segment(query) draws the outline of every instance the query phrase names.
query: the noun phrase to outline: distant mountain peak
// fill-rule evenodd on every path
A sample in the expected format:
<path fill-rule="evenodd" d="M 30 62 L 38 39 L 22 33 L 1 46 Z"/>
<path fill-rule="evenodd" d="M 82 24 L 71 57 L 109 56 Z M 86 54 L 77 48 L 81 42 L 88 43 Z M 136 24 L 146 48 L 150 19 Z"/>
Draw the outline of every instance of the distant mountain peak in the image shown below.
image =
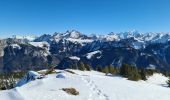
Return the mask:
<path fill-rule="evenodd" d="M 71 30 L 73 31 L 69 32 L 70 38 L 75 38 L 76 39 L 80 37 L 81 35 L 81 33 L 75 30 Z"/>
<path fill-rule="evenodd" d="M 56 32 L 52 35 L 45 34 L 37 38 L 38 37 L 30 36 L 22 36 L 14 35 L 13 38 L 18 39 L 26 39 L 30 41 L 40 41 L 38 42 L 45 41 L 54 41 L 59 42 L 60 40 L 64 40 L 73 42 L 74 41 L 79 42 L 81 41 L 86 42 L 86 40 L 91 41 L 97 40 L 104 41 L 119 41 L 123 39 L 126 39 L 133 38 L 138 41 L 142 42 L 159 43 L 164 43 L 170 40 L 170 33 L 153 33 L 155 32 L 142 33 L 134 29 L 133 30 L 124 32 L 116 33 L 112 32 L 106 35 L 96 35 L 94 34 L 90 36 L 83 34 L 80 32 L 76 30 L 67 30 L 66 32 L 62 33 Z"/>

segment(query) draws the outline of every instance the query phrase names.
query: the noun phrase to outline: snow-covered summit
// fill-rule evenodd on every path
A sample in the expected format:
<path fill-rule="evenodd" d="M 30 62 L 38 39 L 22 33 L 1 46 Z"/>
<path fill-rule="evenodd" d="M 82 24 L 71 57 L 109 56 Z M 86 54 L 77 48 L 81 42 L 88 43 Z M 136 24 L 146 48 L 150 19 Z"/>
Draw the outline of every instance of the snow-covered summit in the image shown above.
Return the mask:
<path fill-rule="evenodd" d="M 65 44 L 69 42 L 76 44 L 81 44 L 83 47 L 85 44 L 89 44 L 92 43 L 96 41 L 107 42 L 111 42 L 115 41 L 118 42 L 123 40 L 127 40 L 132 43 L 129 45 L 133 47 L 136 49 L 144 48 L 145 47 L 149 44 L 154 43 L 167 43 L 170 39 L 170 33 L 153 33 L 155 32 L 142 33 L 136 30 L 135 30 L 124 32 L 117 33 L 113 32 L 110 33 L 105 35 L 94 35 L 96 34 L 90 35 L 86 35 L 78 31 L 74 30 L 68 30 L 68 31 L 60 33 L 58 32 L 56 32 L 52 35 L 45 34 L 37 38 L 36 38 L 32 36 L 13 36 L 13 38 L 18 39 L 25 39 L 30 41 L 39 42 L 43 42 L 45 41 L 49 43 L 61 43 Z"/>
<path fill-rule="evenodd" d="M 70 37 L 71 38 L 76 39 L 80 38 L 81 34 L 80 32 L 74 30 L 69 33 Z"/>
<path fill-rule="evenodd" d="M 128 80 L 124 78 L 117 76 L 110 75 L 106 75 L 103 73 L 98 72 L 94 71 L 87 71 L 69 70 L 71 71 L 56 70 L 57 73 L 50 74 L 48 75 L 44 78 L 30 81 L 27 83 L 19 87 L 17 87 L 13 89 L 4 91 L 0 91 L 0 98 L 3 100 L 169 100 L 170 96 L 170 89 L 165 86 L 164 84 L 167 78 L 166 77 L 161 75 L 162 74 L 157 74 L 149 78 L 148 81 L 139 81 L 137 82 Z M 71 95 L 62 90 L 62 88 L 72 88 L 76 89 L 79 93 L 79 95 Z M 31 76 L 36 77 L 40 75 L 35 72 L 30 72 L 29 77 Z"/>
<path fill-rule="evenodd" d="M 69 30 L 64 33 L 61 33 L 55 32 L 53 36 L 51 37 L 60 38 L 71 38 L 75 39 L 82 38 L 83 35 L 79 32 L 75 30 L 71 30 L 70 32 Z"/>
<path fill-rule="evenodd" d="M 105 35 L 106 40 L 110 40 L 114 41 L 115 40 L 119 40 L 131 38 L 135 38 L 137 40 L 145 42 L 154 43 L 164 43 L 169 41 L 170 39 L 170 33 L 156 33 L 152 32 L 144 33 L 139 32 L 136 30 L 131 30 L 133 31 L 123 32 L 117 33 L 113 33 L 113 32 L 107 35 Z"/>
<path fill-rule="evenodd" d="M 112 32 L 108 34 L 104 35 L 97 35 L 93 34 L 93 36 L 82 34 L 81 32 L 74 30 L 68 30 L 68 31 L 61 33 L 56 32 L 52 35 L 45 34 L 39 37 L 37 37 L 30 35 L 25 36 L 17 35 L 13 35 L 13 38 L 18 39 L 26 39 L 30 41 L 32 41 L 34 40 L 38 42 L 45 41 L 54 41 L 59 42 L 61 40 L 65 40 L 73 42 L 83 43 L 87 41 L 88 43 L 96 40 L 113 41 L 118 41 L 124 39 L 132 38 L 132 37 L 138 40 L 149 43 L 164 43 L 169 41 L 170 39 L 170 33 L 157 33 L 151 32 L 143 33 L 136 30 L 129 31 L 125 32 L 121 32 L 117 33 Z"/>
<path fill-rule="evenodd" d="M 49 43 L 49 41 L 54 41 L 58 43 L 60 41 L 69 41 L 75 43 L 80 43 L 80 44 L 92 42 L 93 40 L 89 37 L 85 35 L 84 35 L 79 32 L 75 30 L 70 30 L 72 31 L 66 31 L 65 33 L 61 33 L 55 32 L 54 35 L 50 36 L 49 35 L 47 40 L 47 37 L 46 39 L 42 39 L 46 41 L 48 40 Z M 41 39 L 37 38 L 36 40 L 39 40 L 40 43 L 42 37 L 39 38 Z"/>

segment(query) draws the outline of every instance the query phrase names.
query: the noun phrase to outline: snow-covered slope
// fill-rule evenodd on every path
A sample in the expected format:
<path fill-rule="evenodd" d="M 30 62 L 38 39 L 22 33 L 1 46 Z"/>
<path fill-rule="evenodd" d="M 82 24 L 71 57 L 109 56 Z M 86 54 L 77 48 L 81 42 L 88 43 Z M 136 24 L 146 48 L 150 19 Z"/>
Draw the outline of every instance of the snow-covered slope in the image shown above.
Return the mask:
<path fill-rule="evenodd" d="M 68 57 L 73 60 L 78 60 L 79 62 L 80 58 L 76 56 L 70 56 L 72 57 Z"/>
<path fill-rule="evenodd" d="M 42 41 L 44 42 L 29 42 L 29 44 L 31 44 L 33 46 L 43 48 L 47 48 L 47 50 L 50 46 L 48 42 Z"/>
<path fill-rule="evenodd" d="M 93 71 L 88 72 L 84 70 L 84 72 L 76 70 L 71 70 L 76 73 L 74 74 L 64 71 L 61 70 L 60 73 L 56 73 L 48 75 L 45 78 L 41 79 L 37 79 L 33 81 L 31 81 L 20 87 L 17 87 L 11 90 L 1 91 L 0 92 L 0 96 L 1 100 L 169 100 L 170 96 L 170 88 L 168 88 L 159 84 L 153 82 L 154 80 L 165 83 L 163 79 L 163 81 L 159 78 L 167 78 L 159 74 L 153 75 L 155 76 L 149 78 L 147 82 L 143 81 L 133 82 L 135 81 L 130 81 L 124 78 L 122 78 L 118 76 L 105 76 L 105 74 Z M 66 92 L 62 91 L 62 88 L 75 88 L 79 93 L 79 95 L 75 96 L 67 94 Z M 59 72 L 59 70 L 56 71 Z"/>
<path fill-rule="evenodd" d="M 168 81 L 168 78 L 164 76 L 161 74 L 154 74 L 153 76 L 149 77 L 147 81 L 148 83 L 162 86 L 166 86 L 166 81 Z"/>
<path fill-rule="evenodd" d="M 92 51 L 94 52 L 87 53 L 87 57 L 86 55 L 87 59 L 91 59 L 91 56 L 92 58 L 95 54 L 100 53 L 101 55 L 101 51 L 97 50 L 98 51 Z"/>

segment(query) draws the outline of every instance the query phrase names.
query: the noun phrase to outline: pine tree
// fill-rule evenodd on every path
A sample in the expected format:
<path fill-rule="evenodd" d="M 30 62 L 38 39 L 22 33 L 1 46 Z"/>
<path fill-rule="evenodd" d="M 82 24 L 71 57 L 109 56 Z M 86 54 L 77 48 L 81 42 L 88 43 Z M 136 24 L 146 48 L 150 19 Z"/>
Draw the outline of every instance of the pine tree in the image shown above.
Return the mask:
<path fill-rule="evenodd" d="M 110 64 L 108 67 L 109 71 L 109 73 L 113 74 L 117 74 L 118 70 Z"/>
<path fill-rule="evenodd" d="M 131 80 L 137 81 L 141 79 L 141 75 L 139 73 L 137 68 L 133 66 L 128 66 L 130 67 L 128 79 Z"/>
<path fill-rule="evenodd" d="M 170 76 L 168 81 L 167 82 L 169 88 L 170 86 Z"/>
<path fill-rule="evenodd" d="M 147 69 L 146 72 L 147 76 L 152 76 L 154 72 L 153 70 L 149 69 Z"/>
<path fill-rule="evenodd" d="M 90 69 L 90 65 L 86 64 L 84 64 L 85 67 L 87 71 L 88 71 L 92 70 Z"/>
<path fill-rule="evenodd" d="M 136 81 L 140 79 L 141 79 L 141 77 L 139 73 L 137 68 L 133 66 L 130 66 L 126 64 L 123 64 L 121 68 L 120 69 L 120 75 L 122 75 L 124 77 L 130 79 L 128 80 L 132 80 Z"/>
<path fill-rule="evenodd" d="M 164 71 L 161 73 L 167 77 L 170 75 L 170 73 L 168 71 Z"/>
<path fill-rule="evenodd" d="M 97 65 L 96 67 L 96 71 L 102 72 L 102 66 L 101 65 Z"/>
<path fill-rule="evenodd" d="M 79 69 L 79 70 L 84 71 L 85 71 L 85 67 L 83 62 L 80 62 Z"/>
<path fill-rule="evenodd" d="M 141 77 L 141 79 L 145 81 L 146 79 L 147 81 L 146 74 L 146 70 L 143 68 L 142 68 L 140 73 Z"/>
<path fill-rule="evenodd" d="M 123 64 L 121 68 L 120 69 L 120 75 L 122 75 L 124 77 L 128 78 L 130 71 L 129 73 L 130 69 L 129 71 L 129 66 L 127 64 Z"/>
<path fill-rule="evenodd" d="M 102 72 L 107 74 L 108 72 L 109 74 L 109 69 L 107 65 L 106 67 L 102 68 Z"/>
<path fill-rule="evenodd" d="M 77 64 L 73 64 L 71 67 L 73 68 L 71 69 L 78 69 L 78 68 Z"/>
<path fill-rule="evenodd" d="M 141 79 L 141 78 L 140 74 L 136 73 L 133 73 L 132 75 L 127 78 L 130 80 L 137 81 Z"/>

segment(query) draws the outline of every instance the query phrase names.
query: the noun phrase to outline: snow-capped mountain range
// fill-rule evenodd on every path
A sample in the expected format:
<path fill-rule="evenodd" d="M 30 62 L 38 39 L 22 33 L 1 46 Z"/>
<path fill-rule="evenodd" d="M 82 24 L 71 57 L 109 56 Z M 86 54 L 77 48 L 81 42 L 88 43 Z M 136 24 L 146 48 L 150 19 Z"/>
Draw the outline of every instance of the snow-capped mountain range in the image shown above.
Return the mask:
<path fill-rule="evenodd" d="M 68 31 L 64 33 L 57 33 L 57 32 L 53 35 L 50 37 L 56 40 L 56 41 L 61 39 L 79 39 L 83 40 L 84 39 L 95 40 L 99 40 L 114 41 L 118 41 L 122 39 L 134 38 L 136 40 L 145 42 L 149 42 L 154 43 L 154 42 L 159 43 L 163 43 L 169 41 L 170 37 L 170 33 L 156 33 L 152 32 L 146 33 L 141 33 L 135 30 L 127 32 L 116 33 L 112 32 L 106 35 L 85 35 L 77 31 L 73 30 L 72 31 Z M 47 38 L 48 35 L 44 37 L 44 35 L 43 35 L 38 38 L 42 37 Z"/>
<path fill-rule="evenodd" d="M 80 44 L 86 43 L 90 43 L 94 41 L 112 41 L 120 41 L 124 39 L 133 39 L 134 43 L 134 47 L 138 48 L 144 46 L 140 46 L 150 43 L 165 43 L 169 41 L 170 39 L 170 33 L 156 33 L 152 32 L 146 33 L 141 33 L 135 30 L 131 31 L 125 32 L 116 33 L 112 32 L 106 35 L 85 35 L 77 31 L 73 30 L 72 31 L 68 31 L 64 33 L 54 33 L 54 35 L 46 35 L 46 34 L 41 36 L 37 38 L 35 38 L 35 41 L 39 41 L 37 42 L 44 41 L 54 41 L 59 42 L 60 40 L 64 40 L 69 41 L 75 43 L 82 43 Z"/>
<path fill-rule="evenodd" d="M 131 38 L 135 40 L 134 41 L 141 43 L 165 43 L 169 41 L 170 39 L 170 33 L 157 33 L 151 32 L 145 33 L 141 33 L 136 30 L 132 30 L 132 31 L 116 33 L 112 32 L 106 35 L 86 35 L 79 32 L 75 30 L 70 30 L 72 31 L 67 31 L 64 33 L 59 33 L 55 32 L 53 35 L 45 34 L 38 37 L 30 35 L 23 36 L 17 35 L 13 35 L 12 38 L 17 39 L 25 39 L 31 41 L 39 41 L 37 42 L 46 41 L 54 41 L 59 42 L 61 40 L 67 40 L 72 42 L 85 43 L 91 42 L 99 40 L 104 41 L 119 41 L 123 39 L 127 39 Z"/>
<path fill-rule="evenodd" d="M 112 32 L 106 35 L 86 35 L 74 30 L 70 31 L 67 31 L 63 33 L 59 33 L 57 32 L 52 35 L 46 34 L 42 35 L 38 37 L 28 36 L 23 37 L 17 36 L 8 39 L 0 40 L 0 46 L 1 44 L 0 53 L 1 54 L 0 61 L 0 69 L 3 71 L 14 71 L 30 69 L 41 69 L 46 68 L 50 65 L 62 69 L 68 68 L 72 65 L 77 65 L 81 62 L 85 62 L 94 68 L 98 65 L 103 67 L 107 65 L 111 64 L 116 67 L 120 67 L 124 63 L 132 65 L 139 67 L 150 68 L 154 68 L 162 70 L 170 71 L 170 46 L 169 41 L 170 37 L 170 33 L 141 33 L 135 30 L 127 32 L 114 33 Z"/>

